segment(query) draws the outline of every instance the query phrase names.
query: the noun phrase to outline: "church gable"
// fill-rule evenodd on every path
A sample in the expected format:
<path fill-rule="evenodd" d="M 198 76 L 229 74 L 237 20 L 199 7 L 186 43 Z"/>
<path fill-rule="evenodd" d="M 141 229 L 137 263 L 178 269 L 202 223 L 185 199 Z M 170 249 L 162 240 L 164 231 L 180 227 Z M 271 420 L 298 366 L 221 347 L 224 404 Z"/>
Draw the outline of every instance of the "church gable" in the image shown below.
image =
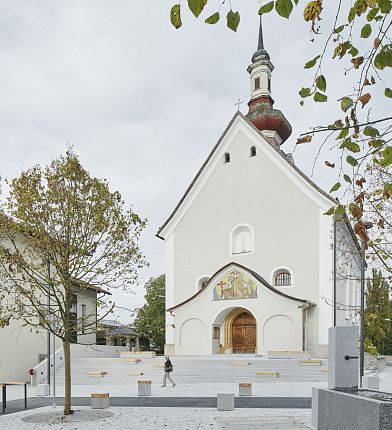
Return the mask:
<path fill-rule="evenodd" d="M 248 121 L 242 114 L 238 112 L 231 121 L 220 139 L 213 149 L 172 213 L 163 225 L 158 231 L 157 236 L 163 239 L 167 238 L 185 214 L 206 184 L 211 176 L 217 168 L 221 165 L 238 161 L 233 151 L 233 144 L 238 156 L 238 146 L 235 141 L 241 140 L 240 155 L 243 160 L 260 156 L 272 163 L 274 169 L 280 171 L 305 194 L 320 207 L 324 210 L 328 209 L 337 202 L 326 193 L 319 188 L 311 181 L 295 166 L 291 163 L 280 149 L 276 149 L 268 140 L 271 133 L 257 131 L 255 126 Z M 249 174 L 249 171 L 243 171 L 242 174 Z M 262 186 L 262 184 L 256 184 L 256 186 Z"/>

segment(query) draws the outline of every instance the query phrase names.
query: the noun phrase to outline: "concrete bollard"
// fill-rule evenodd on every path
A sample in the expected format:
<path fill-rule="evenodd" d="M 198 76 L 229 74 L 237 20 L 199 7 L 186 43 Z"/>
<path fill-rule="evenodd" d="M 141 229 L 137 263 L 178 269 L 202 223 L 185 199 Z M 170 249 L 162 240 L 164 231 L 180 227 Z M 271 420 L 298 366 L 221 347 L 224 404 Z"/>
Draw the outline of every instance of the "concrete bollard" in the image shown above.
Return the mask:
<path fill-rule="evenodd" d="M 49 385 L 47 384 L 38 384 L 36 390 L 36 395 L 41 397 L 42 396 L 48 396 L 49 394 Z"/>
<path fill-rule="evenodd" d="M 151 396 L 151 380 L 139 380 L 138 383 L 138 396 Z"/>
<path fill-rule="evenodd" d="M 252 383 L 239 383 L 239 396 L 252 396 Z"/>
<path fill-rule="evenodd" d="M 105 409 L 109 407 L 109 393 L 92 393 L 91 396 L 91 405 L 92 409 Z"/>
<path fill-rule="evenodd" d="M 379 377 L 377 376 L 363 376 L 362 379 L 362 388 L 366 389 L 370 389 L 379 390 Z"/>
<path fill-rule="evenodd" d="M 234 394 L 232 393 L 218 393 L 217 396 L 217 407 L 218 411 L 230 411 L 234 410 Z"/>

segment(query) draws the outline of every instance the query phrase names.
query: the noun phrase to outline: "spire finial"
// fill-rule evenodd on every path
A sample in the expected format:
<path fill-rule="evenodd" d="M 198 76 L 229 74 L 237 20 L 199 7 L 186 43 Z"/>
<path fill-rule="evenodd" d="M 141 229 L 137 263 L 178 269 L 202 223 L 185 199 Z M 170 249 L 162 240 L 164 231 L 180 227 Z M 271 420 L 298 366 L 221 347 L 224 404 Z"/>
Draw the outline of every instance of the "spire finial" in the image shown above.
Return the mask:
<path fill-rule="evenodd" d="M 260 15 L 259 33 L 258 46 L 257 50 L 264 50 L 263 36 L 262 21 L 262 16 Z"/>

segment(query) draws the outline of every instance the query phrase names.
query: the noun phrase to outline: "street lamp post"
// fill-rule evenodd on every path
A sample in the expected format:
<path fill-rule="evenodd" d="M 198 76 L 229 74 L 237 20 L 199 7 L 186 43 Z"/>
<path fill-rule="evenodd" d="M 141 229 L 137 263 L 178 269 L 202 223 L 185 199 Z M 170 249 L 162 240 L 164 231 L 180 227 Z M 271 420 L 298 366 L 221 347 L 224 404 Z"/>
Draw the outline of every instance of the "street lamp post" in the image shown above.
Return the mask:
<path fill-rule="evenodd" d="M 361 310 L 360 329 L 360 382 L 360 388 L 362 388 L 362 379 L 364 375 L 364 347 L 365 325 L 365 273 L 367 268 L 366 259 L 366 242 L 362 238 L 361 245 L 361 293 L 360 297 L 361 301 L 360 306 Z M 365 229 L 370 229 L 373 227 L 373 223 L 369 222 L 365 222 Z"/>

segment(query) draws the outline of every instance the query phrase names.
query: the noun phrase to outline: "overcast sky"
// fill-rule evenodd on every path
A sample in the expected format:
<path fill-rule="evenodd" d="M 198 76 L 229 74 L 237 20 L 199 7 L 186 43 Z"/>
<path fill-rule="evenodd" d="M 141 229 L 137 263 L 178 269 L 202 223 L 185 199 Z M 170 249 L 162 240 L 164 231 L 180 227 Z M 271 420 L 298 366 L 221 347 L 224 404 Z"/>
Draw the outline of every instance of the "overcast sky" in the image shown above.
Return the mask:
<path fill-rule="evenodd" d="M 228 30 L 222 22 L 215 26 L 206 26 L 203 19 L 196 20 L 184 9 L 183 28 L 175 30 L 168 21 L 172 1 L 158 0 L 1 0 L 0 8 L 0 176 L 13 177 L 36 163 L 44 165 L 65 151 L 68 142 L 92 175 L 107 178 L 113 190 L 119 190 L 128 204 L 141 216 L 149 220 L 141 241 L 141 247 L 151 266 L 141 274 L 141 283 L 164 272 L 164 243 L 155 237 L 155 233 L 174 207 L 236 110 L 235 104 L 237 97 L 248 102 L 250 91 L 249 76 L 246 69 L 257 46 L 258 18 L 256 13 L 258 6 L 254 0 L 238 1 L 242 21 L 237 33 Z M 324 124 L 335 117 L 333 104 L 299 107 L 298 89 L 309 84 L 311 74 L 304 74 L 303 63 L 317 54 L 317 43 L 309 43 L 310 34 L 298 11 L 298 17 L 285 21 L 271 14 L 264 22 L 264 42 L 275 68 L 272 80 L 272 91 L 276 109 L 281 109 L 293 126 L 293 135 L 281 149 L 290 151 L 298 135 L 313 125 Z M 295 152 L 294 157 L 296 163 L 308 176 L 321 136 L 310 145 Z M 132 308 L 143 304 L 143 287 L 135 287 L 135 295 L 115 294 L 120 305 Z M 329 189 L 334 180 L 327 168 L 320 168 L 312 178 L 324 188 Z M 328 83 L 332 93 L 339 89 L 340 77 Z M 240 109 L 246 114 L 246 102 Z"/>

